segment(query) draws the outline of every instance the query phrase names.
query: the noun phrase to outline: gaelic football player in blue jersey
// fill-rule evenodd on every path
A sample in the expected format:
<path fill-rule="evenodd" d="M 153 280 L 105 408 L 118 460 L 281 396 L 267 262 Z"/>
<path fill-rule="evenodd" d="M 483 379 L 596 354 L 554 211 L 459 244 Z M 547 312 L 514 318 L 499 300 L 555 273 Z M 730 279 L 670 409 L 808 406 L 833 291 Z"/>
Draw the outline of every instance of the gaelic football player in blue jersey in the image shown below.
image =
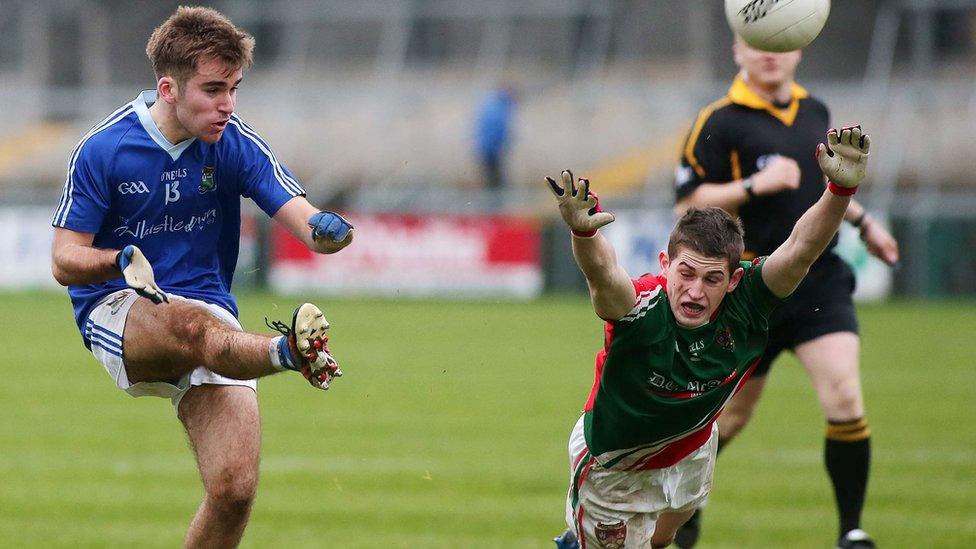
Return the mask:
<path fill-rule="evenodd" d="M 325 389 L 341 373 L 326 344 L 327 322 L 318 307 L 308 302 L 297 307 L 289 325 L 275 321 L 278 337 L 243 333 L 230 287 L 238 255 L 242 197 L 248 197 L 314 252 L 335 253 L 353 241 L 353 227 L 337 213 L 319 210 L 306 200 L 304 190 L 263 139 L 234 113 L 237 89 L 252 60 L 253 38 L 213 9 L 180 7 L 151 37 L 146 48 L 157 80 L 156 90 L 145 91 L 90 130 L 71 154 L 64 191 L 54 217 L 53 273 L 58 282 L 67 286 L 84 342 L 122 390 L 134 396 L 153 395 L 171 398 L 192 444 L 206 493 L 184 539 L 187 547 L 227 547 L 239 544 L 255 497 L 258 475 L 260 427 L 255 378 L 286 370 L 300 371 L 314 387 Z"/>
<path fill-rule="evenodd" d="M 572 231 L 573 254 L 587 281 L 595 314 L 606 322 L 603 348 L 596 355 L 596 380 L 569 441 L 570 484 L 565 511 L 569 530 L 555 540 L 559 548 L 662 548 L 672 543 L 677 530 L 692 514 L 711 489 L 718 434 L 716 420 L 724 407 L 750 376 L 765 349 L 769 314 L 794 291 L 836 233 L 865 170 L 870 143 L 859 127 L 827 132 L 828 145 L 817 145 L 818 164 L 831 182 L 818 200 L 799 218 L 785 242 L 769 255 L 740 263 L 744 247 L 742 224 L 719 208 L 692 209 L 680 219 L 671 234 L 667 251 L 660 254 L 661 273 L 632 279 L 617 262 L 613 248 L 597 229 L 613 221 L 612 214 L 601 211 L 584 178 L 576 185 L 570 172 L 563 172 L 561 184 L 547 178 L 563 219 Z"/>

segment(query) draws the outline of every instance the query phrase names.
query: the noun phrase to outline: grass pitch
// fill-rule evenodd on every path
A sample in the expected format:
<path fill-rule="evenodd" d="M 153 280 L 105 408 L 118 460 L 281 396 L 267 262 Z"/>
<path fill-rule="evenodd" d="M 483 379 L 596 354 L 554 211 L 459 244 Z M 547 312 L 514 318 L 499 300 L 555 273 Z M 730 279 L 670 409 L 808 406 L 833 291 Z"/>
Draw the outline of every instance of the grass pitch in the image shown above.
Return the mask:
<path fill-rule="evenodd" d="M 259 383 L 264 433 L 260 492 L 244 540 L 244 547 L 547 548 L 562 529 L 567 470 L 566 442 L 592 381 L 593 356 L 601 342 L 601 326 L 583 297 L 560 297 L 529 303 L 317 300 L 333 323 L 332 346 L 346 374 L 326 395 L 312 389 L 297 375 L 280 374 Z M 120 392 L 81 344 L 64 294 L 0 294 L 2 358 L 0 392 L 0 545 L 12 547 L 177 547 L 202 493 L 191 455 L 168 400 L 133 399 Z M 862 307 L 863 375 L 875 456 L 863 526 L 885 547 L 972 547 L 976 542 L 976 385 L 971 378 L 976 359 L 974 303 L 899 303 Z M 777 362 L 754 422 L 720 458 L 711 503 L 706 512 L 701 547 L 829 547 L 834 540 L 836 523 L 831 491 L 822 464 L 823 421 L 811 387 L 792 357 Z M 244 327 L 264 332 L 263 317 L 287 319 L 297 299 L 255 294 L 240 299 Z"/>

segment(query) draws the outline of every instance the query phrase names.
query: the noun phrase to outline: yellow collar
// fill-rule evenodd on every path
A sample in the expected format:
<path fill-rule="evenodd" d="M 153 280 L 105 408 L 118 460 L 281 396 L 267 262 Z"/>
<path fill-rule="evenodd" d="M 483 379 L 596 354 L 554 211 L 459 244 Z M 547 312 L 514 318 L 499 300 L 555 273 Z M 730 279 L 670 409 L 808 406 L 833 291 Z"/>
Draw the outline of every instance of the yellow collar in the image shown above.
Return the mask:
<path fill-rule="evenodd" d="M 742 76 L 737 75 L 728 92 L 728 97 L 733 103 L 759 110 L 764 110 L 787 126 L 792 126 L 796 118 L 800 99 L 810 96 L 807 90 L 794 82 L 791 86 L 791 99 L 789 105 L 783 109 L 779 108 L 768 100 L 760 96 L 747 85 Z"/>

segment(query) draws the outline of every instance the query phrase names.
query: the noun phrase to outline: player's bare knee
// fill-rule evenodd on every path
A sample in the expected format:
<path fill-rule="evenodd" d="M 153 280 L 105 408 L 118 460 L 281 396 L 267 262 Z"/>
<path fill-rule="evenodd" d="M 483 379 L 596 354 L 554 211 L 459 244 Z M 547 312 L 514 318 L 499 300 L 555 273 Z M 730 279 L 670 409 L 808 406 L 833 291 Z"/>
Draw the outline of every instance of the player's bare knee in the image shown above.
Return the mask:
<path fill-rule="evenodd" d="M 217 321 L 208 311 L 196 306 L 186 306 L 170 321 L 170 329 L 172 334 L 187 351 L 189 355 L 200 359 L 204 365 L 212 365 L 215 356 L 221 354 L 221 349 L 217 348 L 210 344 L 215 332 L 225 330 L 224 325 Z"/>
<path fill-rule="evenodd" d="M 674 540 L 674 536 L 671 536 L 670 538 L 664 541 L 658 541 L 654 539 L 651 540 L 651 549 L 663 549 L 668 547 L 672 544 Z"/>
<path fill-rule="evenodd" d="M 227 512 L 246 512 L 251 506 L 255 498 L 257 487 L 257 472 L 248 468 L 230 466 L 221 471 L 217 478 L 208 483 L 206 489 L 208 498 L 216 505 Z"/>
<path fill-rule="evenodd" d="M 855 419 L 863 415 L 863 401 L 859 385 L 856 380 L 846 380 L 833 385 L 832 392 L 828 399 L 826 399 L 828 410 L 826 410 L 828 416 L 832 419 L 844 420 Z"/>

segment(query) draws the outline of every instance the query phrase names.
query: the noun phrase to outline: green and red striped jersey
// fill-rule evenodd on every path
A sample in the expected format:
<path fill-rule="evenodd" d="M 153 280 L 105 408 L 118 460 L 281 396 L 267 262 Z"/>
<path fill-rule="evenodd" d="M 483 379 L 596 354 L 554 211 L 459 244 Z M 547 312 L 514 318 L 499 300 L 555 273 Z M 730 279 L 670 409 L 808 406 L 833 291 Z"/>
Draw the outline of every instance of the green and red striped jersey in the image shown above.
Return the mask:
<path fill-rule="evenodd" d="M 645 275 L 633 281 L 638 299 L 631 311 L 619 320 L 606 322 L 604 346 L 596 356 L 596 378 L 584 411 L 585 438 L 590 453 L 604 467 L 619 469 L 653 469 L 673 465 L 706 442 L 710 436 L 712 424 L 728 401 L 750 375 L 766 344 L 768 315 L 781 301 L 768 288 L 760 276 L 765 257 L 742 263 L 745 273 L 734 291 L 727 294 L 713 317 L 705 325 L 691 329 L 681 327 L 675 319 L 668 302 L 666 288 L 667 280 L 662 276 Z"/>

